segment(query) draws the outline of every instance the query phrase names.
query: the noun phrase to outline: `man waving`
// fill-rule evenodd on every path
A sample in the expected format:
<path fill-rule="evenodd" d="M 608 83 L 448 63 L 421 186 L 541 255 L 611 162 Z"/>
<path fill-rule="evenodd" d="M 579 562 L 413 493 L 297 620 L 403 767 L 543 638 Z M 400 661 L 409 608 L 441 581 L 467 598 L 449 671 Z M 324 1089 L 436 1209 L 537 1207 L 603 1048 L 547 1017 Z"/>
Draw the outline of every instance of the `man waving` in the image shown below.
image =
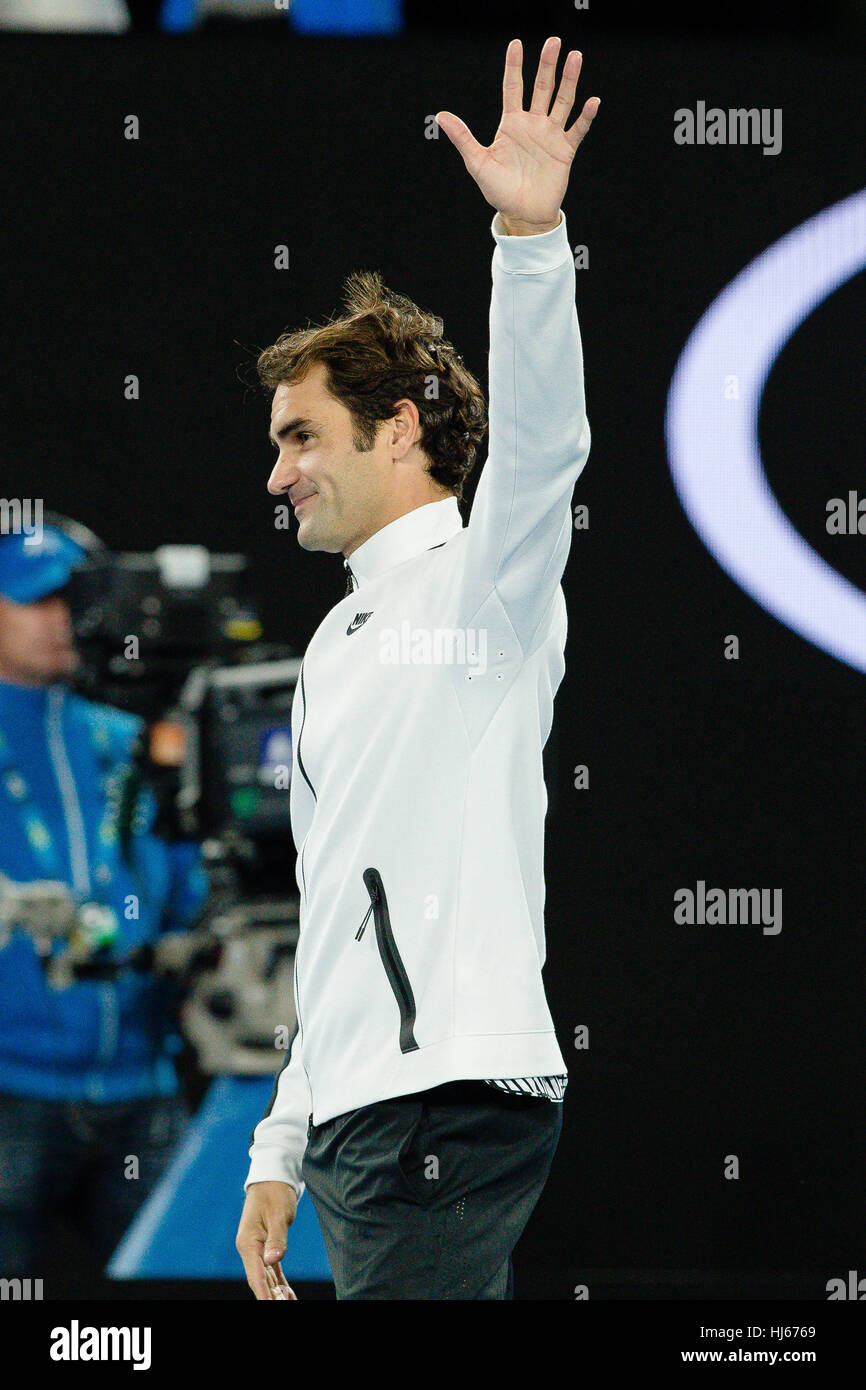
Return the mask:
<path fill-rule="evenodd" d="M 543 830 L 547 801 L 541 759 L 564 666 L 566 611 L 561 580 L 570 548 L 572 491 L 590 450 L 573 265 L 562 206 L 573 158 L 599 107 L 591 97 L 568 129 L 582 55 L 569 52 L 554 100 L 559 39 L 546 40 L 529 109 L 523 110 L 522 45 L 514 39 L 506 51 L 502 118 L 491 147 L 479 145 L 460 118 L 443 110 L 436 117 L 493 209 L 489 451 L 466 528 L 457 506 L 486 423 L 483 393 L 443 334 L 442 322 L 364 271 L 348 277 L 344 317 L 284 335 L 259 357 L 259 378 L 272 395 L 270 436 L 278 454 L 268 487 L 295 507 L 300 547 L 343 555 L 347 594 L 324 618 L 305 652 L 294 703 L 291 807 L 302 915 L 294 981 L 297 1028 L 267 1113 L 255 1129 L 237 1246 L 257 1298 L 294 1298 L 279 1267 L 298 1197 L 310 1187 L 340 1299 L 500 1299 L 512 1296 L 511 1254 L 542 1191 L 561 1131 L 566 1070 L 544 993 Z"/>

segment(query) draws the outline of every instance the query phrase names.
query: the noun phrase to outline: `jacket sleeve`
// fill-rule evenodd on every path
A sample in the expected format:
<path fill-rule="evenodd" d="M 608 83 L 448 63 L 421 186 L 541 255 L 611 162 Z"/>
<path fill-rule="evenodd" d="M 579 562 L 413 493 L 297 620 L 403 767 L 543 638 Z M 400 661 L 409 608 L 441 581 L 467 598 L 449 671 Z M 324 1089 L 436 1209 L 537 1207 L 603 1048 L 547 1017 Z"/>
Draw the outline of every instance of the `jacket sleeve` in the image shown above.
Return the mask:
<path fill-rule="evenodd" d="M 590 431 L 585 409 L 582 348 L 575 303 L 576 276 L 563 212 L 558 227 L 536 236 L 512 236 L 505 233 L 498 211 L 490 227 L 496 244 L 492 259 L 489 370 L 489 453 L 475 495 L 467 529 L 466 554 L 459 605 L 462 622 L 469 625 L 494 591 L 525 653 L 531 649 L 532 640 L 561 581 L 569 551 L 572 531 L 571 495 L 590 451 Z"/>
<path fill-rule="evenodd" d="M 312 1100 L 307 1077 L 302 1062 L 300 1034 L 296 1028 L 284 1065 L 277 1076 L 267 1110 L 251 1135 L 250 1168 L 244 1184 L 245 1189 L 252 1183 L 264 1181 L 280 1181 L 292 1185 L 300 1199 L 305 1187 L 301 1177 L 301 1166 L 306 1145 L 308 1120 L 312 1110 Z"/>

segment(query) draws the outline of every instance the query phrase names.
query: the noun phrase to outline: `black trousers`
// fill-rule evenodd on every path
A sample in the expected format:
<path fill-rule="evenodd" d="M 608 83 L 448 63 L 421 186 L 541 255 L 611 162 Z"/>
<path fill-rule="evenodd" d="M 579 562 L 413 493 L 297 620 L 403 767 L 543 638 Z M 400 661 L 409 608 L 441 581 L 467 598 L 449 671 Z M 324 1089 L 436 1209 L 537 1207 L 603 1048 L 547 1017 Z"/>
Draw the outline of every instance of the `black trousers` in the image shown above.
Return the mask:
<path fill-rule="evenodd" d="M 481 1081 L 462 1081 L 372 1104 L 310 1127 L 302 1172 L 318 1216 L 339 1299 L 511 1299 L 513 1284 L 511 1255 L 542 1192 L 560 1136 L 563 1105 L 542 1098 L 508 1095 Z"/>

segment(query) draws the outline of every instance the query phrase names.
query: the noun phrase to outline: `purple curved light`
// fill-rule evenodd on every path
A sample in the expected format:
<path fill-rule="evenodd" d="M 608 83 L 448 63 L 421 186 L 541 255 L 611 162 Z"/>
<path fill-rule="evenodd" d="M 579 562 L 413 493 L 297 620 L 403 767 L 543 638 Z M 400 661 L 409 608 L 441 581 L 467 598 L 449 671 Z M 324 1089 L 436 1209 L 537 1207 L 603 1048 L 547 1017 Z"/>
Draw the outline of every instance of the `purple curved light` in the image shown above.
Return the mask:
<path fill-rule="evenodd" d="M 667 403 L 665 426 L 669 461 L 675 488 L 689 520 L 717 561 L 739 585 L 780 621 L 835 657 L 866 672 L 866 594 L 834 570 L 793 527 L 771 491 L 760 456 L 756 426 L 763 389 L 774 360 L 787 340 L 818 304 L 866 264 L 866 193 L 865 189 L 824 210 L 781 238 L 741 271 L 708 308 L 687 340 L 673 375 Z M 739 399 L 726 399 L 725 390 L 732 377 L 737 380 Z"/>

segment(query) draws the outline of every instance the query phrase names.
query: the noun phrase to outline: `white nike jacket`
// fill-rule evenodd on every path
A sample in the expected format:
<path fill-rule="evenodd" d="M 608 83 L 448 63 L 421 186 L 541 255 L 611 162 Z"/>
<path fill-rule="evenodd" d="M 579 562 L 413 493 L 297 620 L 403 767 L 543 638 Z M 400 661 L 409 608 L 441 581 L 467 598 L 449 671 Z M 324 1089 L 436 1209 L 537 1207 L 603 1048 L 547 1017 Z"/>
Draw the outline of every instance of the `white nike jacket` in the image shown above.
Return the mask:
<path fill-rule="evenodd" d="M 292 708 L 293 760 L 290 795 L 301 909 L 294 982 L 298 1027 L 267 1113 L 254 1130 L 247 1183 L 279 1179 L 302 1191 L 301 1166 L 310 1115 L 316 1125 L 359 1106 L 459 1079 L 566 1074 L 541 979 L 545 959 L 543 837 L 547 800 L 541 759 L 564 666 L 567 617 L 561 582 L 572 534 L 571 496 L 590 449 L 575 293 L 575 271 L 564 214 L 557 228 L 536 236 L 507 235 L 494 215 L 489 368 L 489 452 L 465 529 L 454 496 L 421 506 L 382 528 L 354 551 L 346 564 L 358 587 L 330 610 L 308 644 Z"/>

